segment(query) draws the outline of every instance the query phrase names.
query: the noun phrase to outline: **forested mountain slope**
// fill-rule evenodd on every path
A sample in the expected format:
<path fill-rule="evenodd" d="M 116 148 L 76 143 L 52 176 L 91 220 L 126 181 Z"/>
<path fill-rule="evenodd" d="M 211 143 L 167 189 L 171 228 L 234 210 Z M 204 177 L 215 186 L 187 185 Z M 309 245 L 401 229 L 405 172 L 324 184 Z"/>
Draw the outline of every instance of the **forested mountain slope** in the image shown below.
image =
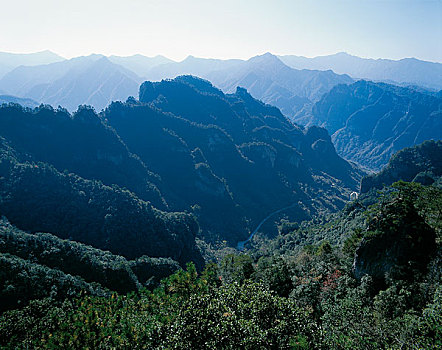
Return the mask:
<path fill-rule="evenodd" d="M 272 211 L 295 204 L 285 215 L 306 217 L 320 208 L 337 208 L 344 204 L 350 189 L 356 188 L 360 174 L 358 170 L 337 156 L 326 131 L 316 127 L 304 130 L 293 124 L 275 108 L 264 104 L 252 98 L 244 89 L 238 88 L 235 94 L 226 95 L 206 81 L 188 75 L 171 80 L 157 83 L 145 82 L 140 89 L 140 102 L 130 100 L 127 104 L 114 103 L 104 112 L 103 117 L 109 125 L 113 127 L 131 151 L 136 154 L 154 172 L 159 174 L 165 186 L 161 191 L 168 204 L 178 211 L 190 207 L 201 223 L 201 228 L 215 237 L 222 237 L 232 244 L 248 235 L 248 231 Z M 229 217 L 229 228 L 225 226 L 224 217 Z"/>
<path fill-rule="evenodd" d="M 442 140 L 437 141 L 429 140 L 419 145 L 401 150 L 393 155 L 385 168 L 380 172 L 363 178 L 361 182 L 361 192 L 364 193 L 374 189 L 381 189 L 385 186 L 389 186 L 397 181 L 417 182 L 425 185 L 429 185 L 433 183 L 442 176 Z"/>
<path fill-rule="evenodd" d="M 132 193 L 115 185 L 107 186 L 98 181 L 86 180 L 70 172 L 61 173 L 52 166 L 41 162 L 19 160 L 27 158 L 12 148 L 2 139 L 0 161 L 0 213 L 8 218 L 11 223 L 21 229 L 31 232 L 49 232 L 61 238 L 85 243 L 94 247 L 133 259 L 146 255 L 154 257 L 170 257 L 183 264 L 192 260 L 201 266 L 203 261 L 195 245 L 195 236 L 198 231 L 198 223 L 191 217 L 183 213 L 166 213 L 153 208 L 151 204 L 141 200 Z"/>
<path fill-rule="evenodd" d="M 434 94 L 419 92 L 412 88 L 403 88 L 392 85 L 362 81 L 349 85 L 340 85 L 335 87 L 321 98 L 313 107 L 311 111 L 298 114 L 293 120 L 305 126 L 318 125 L 327 129 L 331 135 L 338 154 L 347 159 L 358 163 L 370 169 L 377 170 L 383 167 L 394 153 L 405 147 L 409 147 L 430 139 L 438 140 L 442 139 L 442 99 Z"/>

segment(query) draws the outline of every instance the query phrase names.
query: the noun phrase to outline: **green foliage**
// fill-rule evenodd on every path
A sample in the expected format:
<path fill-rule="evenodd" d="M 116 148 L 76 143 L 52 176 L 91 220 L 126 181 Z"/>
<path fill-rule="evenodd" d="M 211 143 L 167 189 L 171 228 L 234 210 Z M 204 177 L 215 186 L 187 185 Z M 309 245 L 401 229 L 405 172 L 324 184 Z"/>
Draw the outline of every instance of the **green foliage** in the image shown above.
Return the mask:
<path fill-rule="evenodd" d="M 282 257 L 276 256 L 271 257 L 261 257 L 258 261 L 254 278 L 264 284 L 268 289 L 276 292 L 280 296 L 287 297 L 290 293 L 293 287 L 291 272 L 288 265 Z"/>
<path fill-rule="evenodd" d="M 0 253 L 8 253 L 16 256 L 53 269 L 57 269 L 73 276 L 79 276 L 88 282 L 96 282 L 107 288 L 123 293 L 137 289 L 139 284 L 137 278 L 128 262 L 125 258 L 87 246 L 83 244 L 67 240 L 63 240 L 49 234 L 40 233 L 34 234 L 29 234 L 19 230 L 10 225 L 5 219 L 0 219 Z"/>
<path fill-rule="evenodd" d="M 243 254 L 237 255 L 233 254 L 229 254 L 224 257 L 221 262 L 219 270 L 223 282 L 228 284 L 234 282 L 241 283 L 250 278 L 254 271 L 252 258 L 250 256 Z"/>
<path fill-rule="evenodd" d="M 417 146 L 402 149 L 393 155 L 384 169 L 378 173 L 363 178 L 361 182 L 361 192 L 365 193 L 373 189 L 381 189 L 384 187 L 389 186 L 398 181 L 412 182 L 415 184 L 431 185 L 438 177 L 442 176 L 442 141 L 428 140 Z"/>
<path fill-rule="evenodd" d="M 273 349 L 308 348 L 321 343 L 321 332 L 317 325 L 309 318 L 309 313 L 295 306 L 293 301 L 276 296 L 261 284 L 246 282 L 242 285 L 234 283 L 215 288 L 209 288 L 203 273 L 199 278 L 193 265 L 188 265 L 187 271 L 180 271 L 165 280 L 163 287 L 153 292 L 144 291 L 139 295 L 120 296 L 116 294 L 106 297 L 84 297 L 62 303 L 56 303 L 49 299 L 33 302 L 23 309 L 4 313 L 0 318 L 0 345 L 21 346 L 27 345 L 36 348 L 55 347 L 59 348 L 98 347 L 135 348 L 163 348 L 186 349 L 192 348 L 211 349 L 215 348 L 228 349 Z"/>
<path fill-rule="evenodd" d="M 60 271 L 36 264 L 9 254 L 0 253 L 0 311 L 27 304 L 30 300 L 48 297 L 54 298 L 62 300 L 67 297 L 72 297 L 76 295 L 81 291 L 85 291 L 89 294 L 101 295 L 106 292 L 96 283 L 86 283 L 83 279 L 66 274 Z"/>
<path fill-rule="evenodd" d="M 199 226 L 191 216 L 183 213 L 166 213 L 153 208 L 151 204 L 141 200 L 132 193 L 117 186 L 108 187 L 99 182 L 86 180 L 73 174 L 62 174 L 53 167 L 43 163 L 21 163 L 0 152 L 0 175 L 4 178 L 0 183 L 0 212 L 8 218 L 10 222 L 19 228 L 33 232 L 49 232 L 61 238 L 78 241 L 132 259 L 145 255 L 156 257 L 167 257 L 178 260 L 182 264 L 192 260 L 202 267 L 202 258 L 195 245 L 195 236 Z"/>

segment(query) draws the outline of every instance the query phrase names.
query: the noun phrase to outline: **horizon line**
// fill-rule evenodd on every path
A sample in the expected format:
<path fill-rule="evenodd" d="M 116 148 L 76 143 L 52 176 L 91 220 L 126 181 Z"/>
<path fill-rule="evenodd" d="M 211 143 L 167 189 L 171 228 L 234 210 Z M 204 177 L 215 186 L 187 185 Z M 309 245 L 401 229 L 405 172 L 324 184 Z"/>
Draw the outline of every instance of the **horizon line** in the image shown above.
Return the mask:
<path fill-rule="evenodd" d="M 442 64 L 442 60 L 438 61 L 428 60 L 412 56 L 399 58 L 369 57 L 360 56 L 344 51 L 338 51 L 333 53 L 311 56 L 307 56 L 299 54 L 287 53 L 283 54 L 279 54 L 268 51 L 244 58 L 236 57 L 225 57 L 201 56 L 190 54 L 188 54 L 181 59 L 174 59 L 162 54 L 149 55 L 138 52 L 130 54 L 119 55 L 114 53 L 108 54 L 93 52 L 77 55 L 68 56 L 60 54 L 50 49 L 44 49 L 44 50 L 25 52 L 20 52 L 0 51 L 0 54 L 26 55 L 39 54 L 47 52 L 56 55 L 65 60 L 68 60 L 80 57 L 85 57 L 95 55 L 101 55 L 108 58 L 112 56 L 126 58 L 136 56 L 141 56 L 149 58 L 163 57 L 177 63 L 182 62 L 191 57 L 197 58 L 221 60 L 225 61 L 230 60 L 239 60 L 246 61 L 252 58 L 265 55 L 266 54 L 271 54 L 277 57 L 292 56 L 309 59 L 332 56 L 343 54 L 362 59 L 378 61 L 376 60 L 400 61 L 408 59 L 412 59 L 430 63 Z"/>

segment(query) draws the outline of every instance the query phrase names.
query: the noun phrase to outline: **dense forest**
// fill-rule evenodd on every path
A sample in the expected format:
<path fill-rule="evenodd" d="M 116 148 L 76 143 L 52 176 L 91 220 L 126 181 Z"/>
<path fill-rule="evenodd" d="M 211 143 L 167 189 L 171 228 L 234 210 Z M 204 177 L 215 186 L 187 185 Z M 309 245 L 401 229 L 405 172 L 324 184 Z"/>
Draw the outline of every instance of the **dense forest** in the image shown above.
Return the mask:
<path fill-rule="evenodd" d="M 6 311 L 0 317 L 0 339 L 5 347 L 91 347 L 196 349 L 201 348 L 291 349 L 328 348 L 334 349 L 437 348 L 441 346 L 442 295 L 440 261 L 442 190 L 434 185 L 426 187 L 417 183 L 399 182 L 381 192 L 365 196 L 349 204 L 332 222 L 339 229 L 348 233 L 332 245 L 327 239 L 333 228 L 323 233 L 323 240 L 312 244 L 296 242 L 292 248 L 289 241 L 299 238 L 299 231 L 319 232 L 318 223 L 311 221 L 269 241 L 256 240 L 246 253 L 225 255 L 219 262 L 208 264 L 199 274 L 192 263 L 163 280 L 153 292 L 142 288 L 129 294 L 108 292 L 78 279 L 67 280 L 57 271 L 57 286 L 46 294 L 34 295 L 18 309 Z M 32 262 L 25 263 L 16 256 L 2 255 L 3 260 L 17 268 L 27 272 L 26 277 L 47 281 L 54 277 L 50 271 L 40 272 Z M 14 279 L 2 272 L 2 279 L 9 281 L 2 294 L 12 290 L 21 291 L 27 281 Z M 81 296 L 65 299 L 57 298 L 56 290 L 62 292 L 82 289 Z M 4 223 L 4 230 L 16 235 L 16 230 Z M 360 214 L 365 217 L 364 225 L 360 225 Z M 21 232 L 22 242 L 29 238 Z M 103 257 L 95 255 L 97 261 L 104 261 Z M 127 269 L 121 269 L 128 276 Z"/>
<path fill-rule="evenodd" d="M 113 103 L 99 114 L 85 105 L 73 113 L 43 105 L 32 109 L 13 104 L 0 106 L 0 348 L 254 349 L 429 349 L 442 347 L 442 181 L 442 141 L 429 141 L 397 152 L 382 171 L 370 175 L 337 155 L 326 129 L 315 126 L 306 129 L 290 122 L 279 110 L 254 99 L 244 88 L 226 95 L 205 80 L 185 75 L 172 80 L 142 83 L 139 98 Z"/>

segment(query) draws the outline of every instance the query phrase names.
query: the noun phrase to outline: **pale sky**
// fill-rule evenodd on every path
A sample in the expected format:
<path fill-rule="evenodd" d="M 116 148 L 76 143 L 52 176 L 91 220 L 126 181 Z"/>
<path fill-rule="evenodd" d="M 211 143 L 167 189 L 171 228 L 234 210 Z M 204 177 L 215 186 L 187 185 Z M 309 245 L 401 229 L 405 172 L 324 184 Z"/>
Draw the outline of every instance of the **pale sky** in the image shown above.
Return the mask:
<path fill-rule="evenodd" d="M 261 0 L 117 0 L 0 0 L 0 51 L 26 53 L 49 49 L 67 58 L 94 53 L 122 55 L 142 54 L 148 56 L 163 55 L 179 61 L 189 55 L 201 57 L 232 58 L 248 58 L 268 51 L 277 54 L 292 54 L 310 57 L 343 51 L 362 57 L 399 59 L 406 57 L 442 62 L 442 0 Z"/>

